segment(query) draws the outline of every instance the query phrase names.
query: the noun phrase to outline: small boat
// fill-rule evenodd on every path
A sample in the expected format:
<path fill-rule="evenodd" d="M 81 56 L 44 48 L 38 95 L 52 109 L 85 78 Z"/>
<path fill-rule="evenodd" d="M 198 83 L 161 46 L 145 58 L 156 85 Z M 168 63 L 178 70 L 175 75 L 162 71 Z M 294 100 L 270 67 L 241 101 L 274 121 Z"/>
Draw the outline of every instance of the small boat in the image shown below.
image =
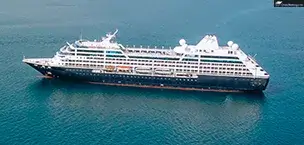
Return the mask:
<path fill-rule="evenodd" d="M 171 69 L 155 69 L 155 74 L 166 75 L 171 75 L 173 73 Z"/>
<path fill-rule="evenodd" d="M 117 66 L 117 70 L 120 71 L 124 72 L 129 71 L 131 71 L 131 68 L 133 67 L 127 66 Z"/>
<path fill-rule="evenodd" d="M 115 70 L 115 66 L 107 66 L 103 69 L 106 71 L 113 72 Z"/>
<path fill-rule="evenodd" d="M 176 72 L 176 76 L 188 76 L 189 74 L 188 73 L 180 72 Z"/>
<path fill-rule="evenodd" d="M 282 4 L 282 1 L 276 1 L 276 3 L 274 4 L 278 5 Z"/>
<path fill-rule="evenodd" d="M 92 73 L 102 73 L 104 71 L 102 70 L 92 70 Z"/>
<path fill-rule="evenodd" d="M 180 72 L 176 72 L 176 74 L 175 72 L 176 76 L 189 77 L 193 77 L 194 75 L 190 73 Z"/>
<path fill-rule="evenodd" d="M 136 71 L 138 73 L 144 74 L 148 74 L 152 73 L 151 68 L 136 68 L 135 72 Z"/>

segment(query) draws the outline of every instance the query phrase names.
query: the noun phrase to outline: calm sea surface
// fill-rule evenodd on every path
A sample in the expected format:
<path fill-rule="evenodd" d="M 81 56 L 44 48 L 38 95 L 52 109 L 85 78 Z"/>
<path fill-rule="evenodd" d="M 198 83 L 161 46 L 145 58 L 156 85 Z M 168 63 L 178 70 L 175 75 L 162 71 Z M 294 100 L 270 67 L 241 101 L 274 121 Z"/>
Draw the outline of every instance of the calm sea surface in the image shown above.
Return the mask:
<path fill-rule="evenodd" d="M 252 1 L 236 0 L 232 1 L 220 0 L 209 1 L 205 0 L 72 0 L 10 0 L 1 2 L 0 9 L 0 86 L 1 90 L 0 107 L 0 145 L 21 144 L 116 144 L 229 144 L 303 144 L 304 140 L 304 31 L 304 8 L 273 8 L 272 0 L 258 0 Z M 220 44 L 224 45 L 229 40 L 236 41 L 247 54 L 255 55 L 258 62 L 271 76 L 271 80 L 267 89 L 264 94 L 256 95 L 223 93 L 190 92 L 112 87 L 86 84 L 76 84 L 59 81 L 40 79 L 37 71 L 22 63 L 23 55 L 27 57 L 52 57 L 66 41 L 71 42 L 79 38 L 81 31 L 85 39 L 97 39 L 116 28 L 120 30 L 118 34 L 118 41 L 126 45 L 175 46 L 182 37 L 190 44 L 196 44 L 207 33 L 217 34 Z"/>

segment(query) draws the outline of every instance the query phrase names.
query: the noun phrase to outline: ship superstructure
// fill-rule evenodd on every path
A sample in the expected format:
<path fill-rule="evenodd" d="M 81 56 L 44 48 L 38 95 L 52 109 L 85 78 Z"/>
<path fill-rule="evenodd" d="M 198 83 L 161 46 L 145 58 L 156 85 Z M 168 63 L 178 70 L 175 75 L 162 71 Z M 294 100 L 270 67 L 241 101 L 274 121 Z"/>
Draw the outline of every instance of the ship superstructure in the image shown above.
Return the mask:
<path fill-rule="evenodd" d="M 99 41 L 92 41 L 80 39 L 71 44 L 67 42 L 67 44 L 60 49 L 53 58 L 41 58 L 25 59 L 22 61 L 33 67 L 47 77 L 56 78 L 68 79 L 101 84 L 112 85 L 163 88 L 178 89 L 201 90 L 249 91 L 260 91 L 265 90 L 269 80 L 269 74 L 256 62 L 254 58 L 247 55 L 239 48 L 238 44 L 229 41 L 226 46 L 219 46 L 216 36 L 212 35 L 207 35 L 196 45 L 188 45 L 184 39 L 179 40 L 179 46 L 172 48 L 142 47 L 144 46 L 134 47 L 124 46 L 118 43 L 114 40 L 118 30 L 112 34 L 108 34 Z"/>

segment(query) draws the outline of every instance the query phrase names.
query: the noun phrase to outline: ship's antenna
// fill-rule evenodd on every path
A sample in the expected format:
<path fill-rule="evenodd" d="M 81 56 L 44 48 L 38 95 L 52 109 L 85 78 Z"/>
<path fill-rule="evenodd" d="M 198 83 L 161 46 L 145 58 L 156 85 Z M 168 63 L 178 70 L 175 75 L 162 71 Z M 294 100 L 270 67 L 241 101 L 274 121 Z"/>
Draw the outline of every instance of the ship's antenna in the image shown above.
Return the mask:
<path fill-rule="evenodd" d="M 82 29 L 80 35 L 80 40 L 82 40 Z"/>
<path fill-rule="evenodd" d="M 255 58 L 257 54 L 253 55 L 255 56 L 251 56 L 249 57 L 255 61 L 257 60 Z"/>

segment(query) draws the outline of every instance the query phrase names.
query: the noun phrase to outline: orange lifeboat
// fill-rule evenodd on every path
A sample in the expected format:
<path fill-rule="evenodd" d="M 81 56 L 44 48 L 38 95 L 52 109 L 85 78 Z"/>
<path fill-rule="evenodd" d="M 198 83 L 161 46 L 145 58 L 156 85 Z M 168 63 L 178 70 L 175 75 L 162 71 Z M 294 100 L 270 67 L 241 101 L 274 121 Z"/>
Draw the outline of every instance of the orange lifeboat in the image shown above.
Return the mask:
<path fill-rule="evenodd" d="M 130 71 L 132 67 L 128 66 L 117 66 L 117 70 L 120 71 L 125 72 Z"/>
<path fill-rule="evenodd" d="M 105 69 L 105 71 L 110 71 L 111 72 L 115 70 L 115 66 L 106 66 Z"/>

